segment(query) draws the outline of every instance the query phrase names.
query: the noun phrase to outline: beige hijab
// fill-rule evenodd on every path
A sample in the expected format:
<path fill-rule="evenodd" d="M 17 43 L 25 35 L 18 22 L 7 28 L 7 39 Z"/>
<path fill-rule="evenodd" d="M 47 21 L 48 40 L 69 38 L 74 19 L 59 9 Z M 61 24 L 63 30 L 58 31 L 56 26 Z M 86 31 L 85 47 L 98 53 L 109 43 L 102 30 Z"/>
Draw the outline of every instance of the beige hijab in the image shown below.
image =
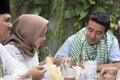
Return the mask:
<path fill-rule="evenodd" d="M 11 36 L 5 43 L 5 44 L 9 44 L 8 43 L 15 45 L 21 52 L 21 54 L 23 54 L 23 56 L 27 55 L 28 56 L 33 57 L 35 53 L 36 49 L 35 45 L 34 44 L 34 43 L 38 38 L 45 27 L 47 27 L 47 26 L 49 22 L 49 21 L 37 15 L 33 14 L 24 14 L 22 15 L 16 20 L 15 21 L 13 24 L 13 26 Z"/>

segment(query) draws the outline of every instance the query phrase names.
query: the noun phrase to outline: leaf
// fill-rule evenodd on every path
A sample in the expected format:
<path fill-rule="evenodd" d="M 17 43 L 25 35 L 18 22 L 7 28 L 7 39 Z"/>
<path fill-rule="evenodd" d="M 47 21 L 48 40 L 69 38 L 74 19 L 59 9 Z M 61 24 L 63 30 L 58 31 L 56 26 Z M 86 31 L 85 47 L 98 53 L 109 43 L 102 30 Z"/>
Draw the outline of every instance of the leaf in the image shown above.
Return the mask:
<path fill-rule="evenodd" d="M 106 12 L 106 11 L 105 7 L 98 6 L 94 6 L 93 10 L 97 11 L 101 11 Z"/>
<path fill-rule="evenodd" d="M 88 9 L 91 5 L 88 0 L 82 0 L 83 8 L 84 10 Z"/>
<path fill-rule="evenodd" d="M 66 18 L 70 18 L 76 15 L 75 14 L 73 7 L 72 9 L 72 7 L 68 7 L 67 11 L 66 9 L 65 12 L 64 17 Z"/>
<path fill-rule="evenodd" d="M 115 22 L 111 22 L 110 25 L 111 28 L 114 29 L 118 29 L 118 24 L 114 23 Z"/>
<path fill-rule="evenodd" d="M 79 21 L 80 20 L 86 17 L 88 13 L 88 11 L 82 11 L 82 13 L 80 15 Z"/>
<path fill-rule="evenodd" d="M 78 16 L 81 12 L 82 14 L 83 9 L 82 5 L 83 6 L 82 4 L 78 4 L 80 5 L 76 5 L 75 10 L 75 14 Z"/>
<path fill-rule="evenodd" d="M 103 0 L 96 0 L 96 4 L 97 6 L 101 6 L 102 7 L 107 6 L 105 1 Z"/>
<path fill-rule="evenodd" d="M 95 0 L 87 0 L 91 3 L 89 4 L 96 4 Z"/>

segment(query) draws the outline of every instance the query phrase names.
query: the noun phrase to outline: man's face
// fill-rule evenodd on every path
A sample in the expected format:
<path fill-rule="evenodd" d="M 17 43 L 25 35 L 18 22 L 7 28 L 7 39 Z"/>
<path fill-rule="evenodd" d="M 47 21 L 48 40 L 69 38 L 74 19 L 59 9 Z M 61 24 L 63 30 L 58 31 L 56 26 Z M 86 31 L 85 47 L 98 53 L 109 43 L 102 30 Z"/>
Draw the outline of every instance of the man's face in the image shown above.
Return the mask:
<path fill-rule="evenodd" d="M 90 44 L 95 44 L 99 42 L 104 36 L 105 32 L 105 27 L 95 22 L 90 20 L 87 25 L 86 30 L 86 35 L 87 39 Z"/>
<path fill-rule="evenodd" d="M 11 21 L 11 17 L 10 14 L 0 14 L 0 43 L 4 41 L 9 37 L 10 37 L 10 36 L 12 25 L 10 19 Z"/>

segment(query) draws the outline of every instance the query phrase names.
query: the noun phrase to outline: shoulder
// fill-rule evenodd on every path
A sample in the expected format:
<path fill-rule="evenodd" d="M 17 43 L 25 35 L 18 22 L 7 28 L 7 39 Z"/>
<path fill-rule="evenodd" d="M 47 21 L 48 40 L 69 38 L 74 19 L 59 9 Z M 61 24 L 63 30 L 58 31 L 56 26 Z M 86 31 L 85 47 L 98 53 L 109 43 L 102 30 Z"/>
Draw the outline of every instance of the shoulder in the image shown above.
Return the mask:
<path fill-rule="evenodd" d="M 17 55 L 21 53 L 19 49 L 15 46 L 11 44 L 6 44 L 8 45 L 5 45 L 6 50 L 10 52 L 9 53 L 13 56 L 15 56 L 17 53 Z"/>
<path fill-rule="evenodd" d="M 68 40 L 73 40 L 75 35 L 74 33 L 73 36 L 72 34 L 69 38 L 68 36 Z"/>
<path fill-rule="evenodd" d="M 19 49 L 15 46 L 10 44 L 6 44 L 8 45 L 5 45 L 5 47 L 7 50 L 11 50 L 15 51 Z"/>
<path fill-rule="evenodd" d="M 70 43 L 74 40 L 75 34 L 71 35 L 70 38 L 69 36 L 65 42 L 66 43 Z"/>

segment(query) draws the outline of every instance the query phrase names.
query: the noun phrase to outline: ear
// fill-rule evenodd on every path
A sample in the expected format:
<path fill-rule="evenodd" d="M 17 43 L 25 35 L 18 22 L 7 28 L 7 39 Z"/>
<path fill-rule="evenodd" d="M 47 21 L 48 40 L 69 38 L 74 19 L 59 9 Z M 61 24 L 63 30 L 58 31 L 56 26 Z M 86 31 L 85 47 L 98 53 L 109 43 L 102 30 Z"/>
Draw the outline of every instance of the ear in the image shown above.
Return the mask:
<path fill-rule="evenodd" d="M 120 21 L 118 21 L 118 25 L 120 28 Z"/>
<path fill-rule="evenodd" d="M 86 26 L 89 24 L 86 22 L 85 25 Z"/>

